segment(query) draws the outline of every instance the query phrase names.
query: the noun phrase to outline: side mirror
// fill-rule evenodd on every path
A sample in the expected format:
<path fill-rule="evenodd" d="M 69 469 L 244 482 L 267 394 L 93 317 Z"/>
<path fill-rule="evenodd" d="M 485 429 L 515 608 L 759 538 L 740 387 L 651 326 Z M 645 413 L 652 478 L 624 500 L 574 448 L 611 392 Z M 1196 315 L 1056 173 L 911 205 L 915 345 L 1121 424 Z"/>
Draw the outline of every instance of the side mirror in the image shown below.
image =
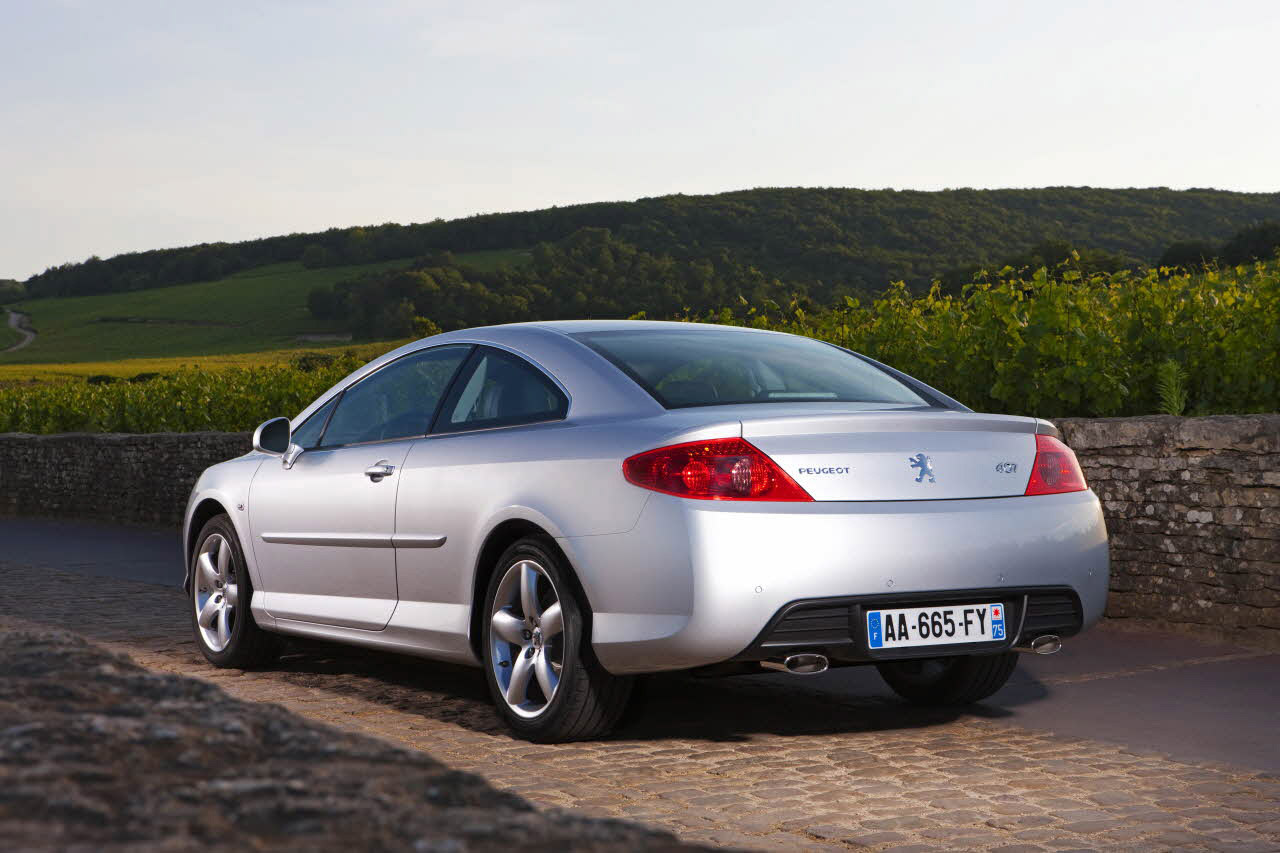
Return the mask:
<path fill-rule="evenodd" d="M 280 417 L 266 421 L 257 428 L 253 436 L 253 446 L 255 450 L 274 456 L 282 456 L 290 449 L 290 422 L 288 418 Z"/>

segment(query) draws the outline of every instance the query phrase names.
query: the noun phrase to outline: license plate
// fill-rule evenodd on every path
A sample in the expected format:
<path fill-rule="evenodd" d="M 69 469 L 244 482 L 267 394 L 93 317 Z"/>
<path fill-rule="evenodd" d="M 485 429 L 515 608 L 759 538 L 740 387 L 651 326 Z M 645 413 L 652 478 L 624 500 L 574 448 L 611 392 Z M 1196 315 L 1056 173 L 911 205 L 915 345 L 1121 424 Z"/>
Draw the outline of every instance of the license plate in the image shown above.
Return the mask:
<path fill-rule="evenodd" d="M 1006 640 L 1005 612 L 1002 603 L 989 603 L 870 611 L 866 613 L 868 644 L 871 649 L 882 649 Z"/>

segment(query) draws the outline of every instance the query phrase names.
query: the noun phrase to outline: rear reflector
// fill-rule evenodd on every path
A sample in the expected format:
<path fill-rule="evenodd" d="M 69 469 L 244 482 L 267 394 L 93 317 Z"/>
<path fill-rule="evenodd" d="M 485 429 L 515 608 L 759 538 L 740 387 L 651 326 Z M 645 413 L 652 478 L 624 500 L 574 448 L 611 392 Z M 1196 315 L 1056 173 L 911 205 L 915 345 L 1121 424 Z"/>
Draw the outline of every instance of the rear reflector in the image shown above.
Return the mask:
<path fill-rule="evenodd" d="M 633 484 L 656 491 L 688 498 L 710 500 L 813 501 L 812 497 L 766 455 L 744 439 L 734 438 L 684 443 L 648 451 L 626 459 L 623 464 L 624 477 Z"/>
<path fill-rule="evenodd" d="M 1088 489 L 1085 479 L 1074 452 L 1061 441 L 1049 435 L 1036 434 L 1037 451 L 1028 485 L 1024 494 L 1028 496 L 1074 492 Z"/>

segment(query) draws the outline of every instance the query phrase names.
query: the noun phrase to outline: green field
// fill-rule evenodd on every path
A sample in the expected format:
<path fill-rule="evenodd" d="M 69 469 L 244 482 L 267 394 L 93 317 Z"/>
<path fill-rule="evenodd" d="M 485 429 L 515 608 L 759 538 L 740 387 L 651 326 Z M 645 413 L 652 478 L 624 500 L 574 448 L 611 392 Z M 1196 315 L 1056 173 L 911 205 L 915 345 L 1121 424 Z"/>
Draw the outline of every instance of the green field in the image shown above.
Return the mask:
<path fill-rule="evenodd" d="M 331 333 L 307 313 L 306 300 L 309 290 L 360 274 L 405 265 L 407 259 L 359 266 L 305 269 L 297 262 L 260 267 L 216 281 L 115 294 L 31 300 L 16 307 L 30 314 L 37 337 L 31 345 L 15 353 L 0 354 L 0 365 L 90 361 L 99 362 L 130 358 L 240 353 L 307 346 L 298 335 Z"/>
<path fill-rule="evenodd" d="M 8 314 L 7 309 L 0 308 L 0 351 L 19 342 L 23 336 L 8 326 Z"/>
<path fill-rule="evenodd" d="M 267 351 L 340 347 L 340 340 L 310 340 L 300 337 L 335 333 L 311 316 L 306 307 L 307 294 L 314 288 L 369 273 L 409 265 L 410 258 L 369 264 L 308 269 L 295 262 L 258 267 L 215 281 L 128 292 L 79 297 L 36 299 L 14 306 L 30 314 L 38 338 L 19 352 L 0 354 L 0 379 L 58 375 L 128 375 L 209 360 L 190 357 L 247 354 L 252 363 L 262 363 Z M 528 259 L 528 250 L 497 250 L 459 254 L 456 261 L 485 270 Z M 0 329 L 0 350 L 21 338 L 6 326 Z M 51 369 L 22 371 L 18 365 L 49 365 Z M 109 364 L 125 359 L 140 360 L 120 368 Z M 245 363 L 237 358 L 226 363 Z"/>
<path fill-rule="evenodd" d="M 408 340 L 359 343 L 298 345 L 292 348 L 242 353 L 207 354 L 125 359 L 95 362 L 76 361 L 31 364 L 0 363 L 0 387 L 32 380 L 47 381 L 77 380 L 92 376 L 108 376 L 125 379 L 145 374 L 171 374 L 184 368 L 196 368 L 213 371 L 229 368 L 249 368 L 287 364 L 303 354 L 319 353 L 339 356 L 351 353 L 361 362 L 368 361 L 409 341 Z"/>

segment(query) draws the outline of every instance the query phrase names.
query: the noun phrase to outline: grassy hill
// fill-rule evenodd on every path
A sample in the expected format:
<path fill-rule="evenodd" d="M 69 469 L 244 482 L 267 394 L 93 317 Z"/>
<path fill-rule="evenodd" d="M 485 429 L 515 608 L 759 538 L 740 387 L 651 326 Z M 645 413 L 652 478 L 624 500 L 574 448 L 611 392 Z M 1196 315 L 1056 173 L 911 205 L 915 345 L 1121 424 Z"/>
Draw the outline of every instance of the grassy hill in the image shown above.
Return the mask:
<path fill-rule="evenodd" d="M 360 266 L 307 270 L 295 262 L 260 267 L 215 281 L 124 293 L 33 300 L 14 307 L 29 313 L 38 338 L 22 351 L 0 354 L 0 365 L 57 362 L 106 361 L 127 358 L 238 353 L 307 345 L 298 336 L 333 331 L 322 327 L 307 313 L 306 296 L 312 287 L 329 284 L 354 274 L 404 266 L 408 261 L 398 260 Z"/>
<path fill-rule="evenodd" d="M 956 265 L 992 262 L 1049 239 L 1120 253 L 1137 261 L 1153 262 L 1171 242 L 1190 240 L 1219 241 L 1253 221 L 1280 219 L 1280 193 L 1240 193 L 1211 190 L 1057 188 L 1045 189 L 912 191 L 788 188 L 747 190 L 706 196 L 675 195 L 628 202 L 607 202 L 410 225 L 389 224 L 129 254 L 54 267 L 26 282 L 33 296 L 65 296 L 144 289 L 214 279 L 262 265 L 307 259 L 310 265 L 356 264 L 443 252 L 464 253 L 501 251 L 563 240 L 585 228 L 604 228 L 644 252 L 685 261 L 712 260 L 726 254 L 766 276 L 807 285 L 818 294 L 836 285 L 850 289 L 877 290 L 893 278 L 919 284 Z"/>
<path fill-rule="evenodd" d="M 19 342 L 23 337 L 8 325 L 8 314 L 7 309 L 0 308 L 0 350 L 3 350 Z"/>
<path fill-rule="evenodd" d="M 332 348 L 336 344 L 323 336 L 344 331 L 327 327 L 310 315 L 306 306 L 307 294 L 314 288 L 353 277 L 408 266 L 408 258 L 365 264 L 306 269 L 296 261 L 253 268 L 218 280 L 130 292 L 30 300 L 15 307 L 30 314 L 38 338 L 20 352 L 0 353 L 0 379 L 61 375 L 76 376 L 99 374 L 129 376 L 192 362 L 190 356 L 227 356 L 244 353 L 244 358 L 223 358 L 216 364 L 267 363 L 277 360 L 265 351 Z M 490 270 L 527 260 L 527 250 L 505 250 L 462 254 L 457 260 L 475 269 Z M 0 350 L 20 339 L 0 318 Z M 43 370 L 21 370 L 14 365 L 51 365 Z M 114 365 L 120 359 L 131 360 L 126 366 Z"/>

